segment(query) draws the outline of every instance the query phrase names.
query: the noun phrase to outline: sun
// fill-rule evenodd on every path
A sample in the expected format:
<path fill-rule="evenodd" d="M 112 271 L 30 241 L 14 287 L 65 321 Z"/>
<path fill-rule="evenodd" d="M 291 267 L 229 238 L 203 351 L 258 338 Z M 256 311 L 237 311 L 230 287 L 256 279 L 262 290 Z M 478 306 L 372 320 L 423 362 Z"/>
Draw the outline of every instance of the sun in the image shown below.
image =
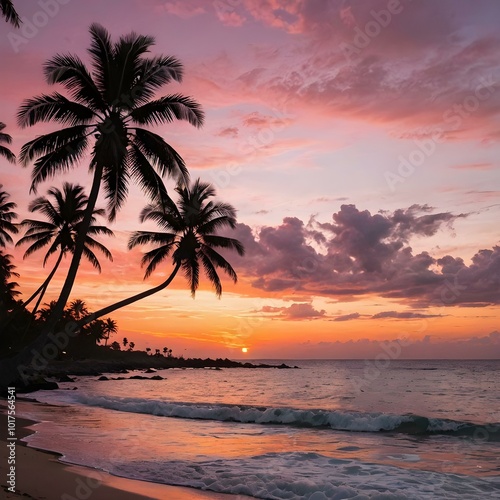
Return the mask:
<path fill-rule="evenodd" d="M 248 348 L 244 347 L 241 349 L 243 353 L 247 353 L 248 352 Z"/>

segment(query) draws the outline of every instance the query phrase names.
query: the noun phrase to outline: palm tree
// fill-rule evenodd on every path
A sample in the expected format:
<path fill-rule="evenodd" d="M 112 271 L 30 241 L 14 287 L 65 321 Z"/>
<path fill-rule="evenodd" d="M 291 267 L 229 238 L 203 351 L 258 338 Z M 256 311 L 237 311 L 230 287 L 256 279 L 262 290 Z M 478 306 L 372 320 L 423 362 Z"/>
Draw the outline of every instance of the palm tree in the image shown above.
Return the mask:
<path fill-rule="evenodd" d="M 149 355 L 150 351 L 151 353 L 151 348 L 147 347 L 146 346 L 146 350 L 145 348 L 147 354 Z"/>
<path fill-rule="evenodd" d="M 16 203 L 7 201 L 9 197 L 8 193 L 2 190 L 3 186 L 4 185 L 0 184 L 0 246 L 4 247 L 8 243 L 14 243 L 9 233 L 18 234 L 18 228 L 11 222 L 17 217 L 16 213 L 12 211 L 16 206 Z"/>
<path fill-rule="evenodd" d="M 214 187 L 197 179 L 192 186 L 185 187 L 179 186 L 175 189 L 179 196 L 179 209 L 173 202 L 166 208 L 159 204 L 147 206 L 141 213 L 141 221 L 155 221 L 165 232 L 138 231 L 134 233 L 129 240 L 129 249 L 142 244 L 158 244 L 156 248 L 145 253 L 142 259 L 142 266 L 147 265 L 144 278 L 148 278 L 162 261 L 171 255 L 174 265 L 174 269 L 166 280 L 157 286 L 97 311 L 80 322 L 82 326 L 95 319 L 161 291 L 171 283 L 178 271 L 182 269 L 189 283 L 193 298 L 199 285 L 200 262 L 218 297 L 222 294 L 222 285 L 216 269 L 221 268 L 235 283 L 237 279 L 236 272 L 223 256 L 214 249 L 218 248 L 236 250 L 240 256 L 244 254 L 244 247 L 238 240 L 214 234 L 218 230 L 225 227 L 235 228 L 236 222 L 236 211 L 231 205 L 219 202 L 207 201 L 216 194 Z"/>
<path fill-rule="evenodd" d="M 166 356 L 168 352 L 168 348 L 166 346 L 165 348 L 164 346 L 163 351 L 164 356 Z"/>
<path fill-rule="evenodd" d="M 135 349 L 135 344 L 134 342 L 130 342 L 129 345 L 129 351 L 133 351 L 134 347 Z"/>
<path fill-rule="evenodd" d="M 11 0 L 0 0 L 0 12 L 7 22 L 10 22 L 14 27 L 19 28 L 20 26 L 21 20 L 18 14 L 15 9 Z"/>
<path fill-rule="evenodd" d="M 175 119 L 186 120 L 197 128 L 202 125 L 204 117 L 199 105 L 193 100 L 180 94 L 173 94 L 155 98 L 156 90 L 173 80 L 181 82 L 183 74 L 182 64 L 175 57 L 165 56 L 145 57 L 154 43 L 154 38 L 133 33 L 121 37 L 114 44 L 107 30 L 97 23 L 90 26 L 91 44 L 89 50 L 92 66 L 90 72 L 77 55 L 57 55 L 44 65 L 45 78 L 49 84 L 61 84 L 69 93 L 70 99 L 57 92 L 49 95 L 41 95 L 24 101 L 18 113 L 20 127 L 32 126 L 40 122 L 56 122 L 67 127 L 38 137 L 21 148 L 20 158 L 24 166 L 33 160 L 32 190 L 36 190 L 39 183 L 61 172 L 67 171 L 80 161 L 90 149 L 90 171 L 93 177 L 86 214 L 82 221 L 71 264 L 52 318 L 42 333 L 38 343 L 30 348 L 38 348 L 47 340 L 50 330 L 60 318 L 73 286 L 84 247 L 86 234 L 90 225 L 100 188 L 103 183 L 108 203 L 108 219 L 113 220 L 126 198 L 130 180 L 137 182 L 146 193 L 161 201 L 169 199 L 161 178 L 169 174 L 181 181 L 187 180 L 188 174 L 182 158 L 162 137 L 142 127 L 169 123 Z"/>
<path fill-rule="evenodd" d="M 89 312 L 85 302 L 80 299 L 76 299 L 71 302 L 67 311 L 75 321 L 77 321 L 86 316 Z"/>
<path fill-rule="evenodd" d="M 1 132 L 6 126 L 4 123 L 0 122 L 0 156 L 2 156 L 12 163 L 16 163 L 16 156 L 6 147 L 1 144 L 12 144 L 12 137 L 8 134 Z"/>
<path fill-rule="evenodd" d="M 12 277 L 19 277 L 18 273 L 13 270 L 17 267 L 12 262 L 12 256 L 8 254 L 4 254 L 0 249 L 0 313 L 4 313 L 9 311 L 15 306 L 15 297 L 21 294 L 20 292 L 14 289 L 19 285 L 15 282 L 10 281 Z"/>
<path fill-rule="evenodd" d="M 123 345 L 125 348 L 128 344 L 128 339 L 125 337 L 123 340 Z"/>
<path fill-rule="evenodd" d="M 104 328 L 105 340 L 105 346 L 107 346 L 107 343 L 110 337 L 110 335 L 116 333 L 118 330 L 117 322 L 110 318 L 108 318 L 104 321 L 103 330 Z"/>
<path fill-rule="evenodd" d="M 24 303 L 25 308 L 39 293 L 40 295 L 33 311 L 36 311 L 44 295 L 64 256 L 75 251 L 76 243 L 81 227 L 88 201 L 82 186 L 64 183 L 62 191 L 56 188 L 50 188 L 47 193 L 55 199 L 54 203 L 45 197 L 40 197 L 34 200 L 29 206 L 30 212 L 41 212 L 49 221 L 42 221 L 30 219 L 23 220 L 20 225 L 28 228 L 24 237 L 17 242 L 16 246 L 31 243 L 22 258 L 26 258 L 43 247 L 50 245 L 43 262 L 44 267 L 51 255 L 59 251 L 59 255 L 53 268 L 43 283 Z M 108 259 L 112 260 L 111 254 L 105 246 L 95 240 L 92 236 L 97 235 L 113 236 L 113 232 L 105 226 L 94 225 L 96 218 L 92 217 L 91 224 L 86 233 L 85 237 L 83 254 L 95 269 L 101 272 L 101 266 L 92 249 L 99 249 Z M 103 209 L 94 209 L 93 216 L 106 214 Z M 85 313 L 76 319 L 80 319 L 89 312 L 85 311 Z"/>

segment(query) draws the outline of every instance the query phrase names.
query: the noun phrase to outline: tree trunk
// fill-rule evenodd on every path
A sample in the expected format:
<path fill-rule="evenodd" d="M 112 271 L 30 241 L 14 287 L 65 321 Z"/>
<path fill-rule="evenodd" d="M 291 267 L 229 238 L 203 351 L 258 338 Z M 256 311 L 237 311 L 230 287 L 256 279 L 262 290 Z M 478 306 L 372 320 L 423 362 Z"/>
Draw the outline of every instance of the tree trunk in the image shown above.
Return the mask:
<path fill-rule="evenodd" d="M 170 276 L 163 282 L 159 285 L 155 287 L 113 304 L 102 309 L 84 318 L 77 323 L 80 328 L 93 321 L 103 316 L 111 313 L 118 309 L 122 308 L 152 295 L 166 288 L 172 281 L 176 275 L 179 269 L 181 264 L 177 263 Z"/>
<path fill-rule="evenodd" d="M 49 338 L 49 334 L 53 333 L 58 322 L 62 317 L 64 309 L 73 287 L 85 244 L 85 239 L 92 220 L 93 213 L 98 197 L 103 171 L 103 167 L 98 164 L 95 168 L 92 186 L 87 205 L 85 215 L 82 221 L 76 242 L 74 252 L 68 274 L 54 309 L 37 339 L 27 346 L 19 353 L 11 358 L 3 359 L 0 368 L 0 388 L 8 386 L 13 382 L 19 379 L 22 374 L 20 369 L 21 365 L 26 370 L 28 364 L 32 366 L 35 356 L 42 356 L 41 352 L 46 343 Z"/>
<path fill-rule="evenodd" d="M 40 296 L 32 312 L 32 316 L 35 314 L 41 302 L 49 284 L 51 280 L 55 274 L 61 262 L 64 255 L 63 249 L 60 254 L 56 263 L 53 269 L 47 278 L 42 285 L 23 305 L 24 307 L 31 302 L 38 292 Z"/>

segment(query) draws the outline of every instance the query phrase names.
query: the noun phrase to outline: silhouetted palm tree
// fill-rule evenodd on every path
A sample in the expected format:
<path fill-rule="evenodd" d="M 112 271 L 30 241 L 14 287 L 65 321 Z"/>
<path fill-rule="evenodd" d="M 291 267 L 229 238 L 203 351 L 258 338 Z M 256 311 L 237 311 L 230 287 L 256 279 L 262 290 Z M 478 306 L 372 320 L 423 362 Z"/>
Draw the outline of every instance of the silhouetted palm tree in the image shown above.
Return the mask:
<path fill-rule="evenodd" d="M 166 346 L 165 348 L 164 346 L 163 351 L 164 356 L 166 356 L 168 352 L 168 348 Z"/>
<path fill-rule="evenodd" d="M 123 345 L 125 348 L 128 344 L 128 339 L 125 337 L 123 340 Z"/>
<path fill-rule="evenodd" d="M 13 270 L 17 267 L 12 262 L 12 256 L 8 254 L 4 254 L 0 249 L 0 313 L 4 313 L 11 310 L 15 304 L 16 296 L 20 295 L 20 292 L 14 289 L 19 285 L 11 280 L 12 277 L 19 277 L 18 273 Z"/>
<path fill-rule="evenodd" d="M 9 233 L 18 234 L 18 228 L 11 222 L 18 216 L 13 210 L 16 206 L 16 203 L 7 201 L 9 197 L 8 193 L 2 190 L 3 186 L 4 185 L 0 184 L 0 246 L 4 246 L 8 243 L 14 243 Z"/>
<path fill-rule="evenodd" d="M 215 248 L 236 250 L 240 256 L 244 254 L 243 245 L 235 239 L 217 235 L 216 231 L 226 227 L 234 228 L 236 224 L 236 211 L 230 204 L 209 201 L 215 194 L 215 189 L 210 184 L 201 182 L 198 178 L 191 187 L 176 187 L 179 198 L 179 209 L 173 202 L 166 207 L 157 204 L 148 206 L 141 212 L 141 221 L 152 221 L 157 223 L 164 232 L 139 231 L 134 233 L 129 240 L 129 249 L 141 244 L 157 244 L 156 248 L 144 254 L 141 264 L 146 266 L 145 278 L 149 277 L 161 262 L 172 255 L 174 268 L 169 277 L 160 285 L 95 312 L 92 318 L 97 318 L 161 291 L 169 285 L 181 268 L 185 273 L 193 298 L 199 285 L 199 272 L 201 264 L 217 295 L 221 296 L 222 286 L 217 271 L 219 267 L 236 282 L 237 278 L 236 272 L 223 256 Z M 91 319 L 83 319 L 82 326 Z"/>
<path fill-rule="evenodd" d="M 133 33 L 121 37 L 114 44 L 107 30 L 95 23 L 90 26 L 91 44 L 89 50 L 92 65 L 91 72 L 76 55 L 57 55 L 44 65 L 45 78 L 49 84 L 62 84 L 70 95 L 69 99 L 58 93 L 42 95 L 25 101 L 18 112 L 19 126 L 26 127 L 41 122 L 54 121 L 67 127 L 41 136 L 24 145 L 19 158 L 25 165 L 34 160 L 31 189 L 35 190 L 39 183 L 74 166 L 90 151 L 90 168 L 93 178 L 86 215 L 82 221 L 79 238 L 76 243 L 72 261 L 52 318 L 40 337 L 44 339 L 61 316 L 73 286 L 84 247 L 84 238 L 90 223 L 101 185 L 103 183 L 108 203 L 109 219 L 113 220 L 126 197 L 129 181 L 135 181 L 152 197 L 163 200 L 168 198 L 162 179 L 167 174 L 182 180 L 187 178 L 187 170 L 181 157 L 162 137 L 142 127 L 172 122 L 174 119 L 185 120 L 197 127 L 203 124 L 203 114 L 198 104 L 190 98 L 177 94 L 156 98 L 155 94 L 159 88 L 173 80 L 182 81 L 183 67 L 178 59 L 168 56 L 145 57 L 154 43 L 154 38 Z"/>
<path fill-rule="evenodd" d="M 56 188 L 50 188 L 47 193 L 55 199 L 54 203 L 46 197 L 39 197 L 29 204 L 30 212 L 41 212 L 49 221 L 43 221 L 28 219 L 23 220 L 20 225 L 28 228 L 24 237 L 17 242 L 16 246 L 31 243 L 23 257 L 24 259 L 43 247 L 50 245 L 43 262 L 44 266 L 51 255 L 59 251 L 59 255 L 53 268 L 43 283 L 24 303 L 25 308 L 39 293 L 39 299 L 33 311 L 35 312 L 43 297 L 64 256 L 75 251 L 76 241 L 80 232 L 88 201 L 82 186 L 64 183 L 62 191 Z M 94 225 L 96 218 L 92 217 L 91 224 L 86 233 L 84 244 L 84 255 L 94 268 L 101 272 L 101 266 L 92 249 L 99 249 L 108 259 L 112 260 L 111 254 L 105 246 L 95 240 L 92 236 L 97 235 L 113 236 L 113 232 L 105 226 Z M 93 215 L 104 215 L 105 211 L 101 209 L 94 209 Z"/>
<path fill-rule="evenodd" d="M 3 132 L 2 131 L 6 126 L 4 123 L 0 122 L 0 156 L 2 156 L 12 163 L 16 163 L 16 156 L 6 147 L 1 144 L 12 144 L 12 138 L 10 135 Z"/>
<path fill-rule="evenodd" d="M 79 299 L 74 299 L 70 304 L 67 310 L 74 320 L 77 321 L 89 314 L 89 311 L 86 304 L 83 300 Z"/>
<path fill-rule="evenodd" d="M 0 0 L 0 12 L 7 22 L 10 22 L 13 26 L 18 27 L 20 26 L 21 20 L 18 14 L 15 9 L 11 0 Z"/>
<path fill-rule="evenodd" d="M 103 328 L 104 330 L 105 338 L 104 336 L 105 341 L 105 345 L 107 345 L 107 343 L 110 337 L 110 335 L 115 333 L 118 331 L 118 327 L 116 321 L 112 320 L 111 318 L 107 318 L 104 322 Z M 131 346 L 134 343 L 130 343 Z"/>
<path fill-rule="evenodd" d="M 130 342 L 129 345 L 129 351 L 133 351 L 134 347 L 135 349 L 135 344 L 134 342 Z"/>

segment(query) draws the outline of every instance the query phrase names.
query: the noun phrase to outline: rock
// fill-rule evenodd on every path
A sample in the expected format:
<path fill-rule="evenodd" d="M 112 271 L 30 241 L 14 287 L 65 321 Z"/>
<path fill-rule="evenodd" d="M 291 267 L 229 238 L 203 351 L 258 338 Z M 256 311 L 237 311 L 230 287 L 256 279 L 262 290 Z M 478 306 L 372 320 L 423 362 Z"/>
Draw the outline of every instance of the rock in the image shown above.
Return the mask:
<path fill-rule="evenodd" d="M 17 393 L 24 393 L 33 392 L 39 390 L 50 390 L 59 389 L 58 384 L 54 382 L 48 381 L 41 377 L 40 377 L 29 380 L 28 383 L 19 382 L 19 384 L 15 384 Z"/>
<path fill-rule="evenodd" d="M 146 373 L 155 373 L 156 371 L 156 370 L 152 368 L 148 368 L 148 369 L 143 372 Z"/>
<path fill-rule="evenodd" d="M 164 380 L 164 378 L 163 377 L 159 375 L 154 375 L 156 376 L 153 376 L 149 379 L 152 380 Z"/>
<path fill-rule="evenodd" d="M 72 378 L 65 374 L 62 375 L 58 377 L 58 379 L 59 382 L 73 382 L 76 380 Z"/>
<path fill-rule="evenodd" d="M 100 377 L 96 380 L 101 381 L 106 381 L 110 380 L 109 378 L 103 375 L 103 376 Z"/>

